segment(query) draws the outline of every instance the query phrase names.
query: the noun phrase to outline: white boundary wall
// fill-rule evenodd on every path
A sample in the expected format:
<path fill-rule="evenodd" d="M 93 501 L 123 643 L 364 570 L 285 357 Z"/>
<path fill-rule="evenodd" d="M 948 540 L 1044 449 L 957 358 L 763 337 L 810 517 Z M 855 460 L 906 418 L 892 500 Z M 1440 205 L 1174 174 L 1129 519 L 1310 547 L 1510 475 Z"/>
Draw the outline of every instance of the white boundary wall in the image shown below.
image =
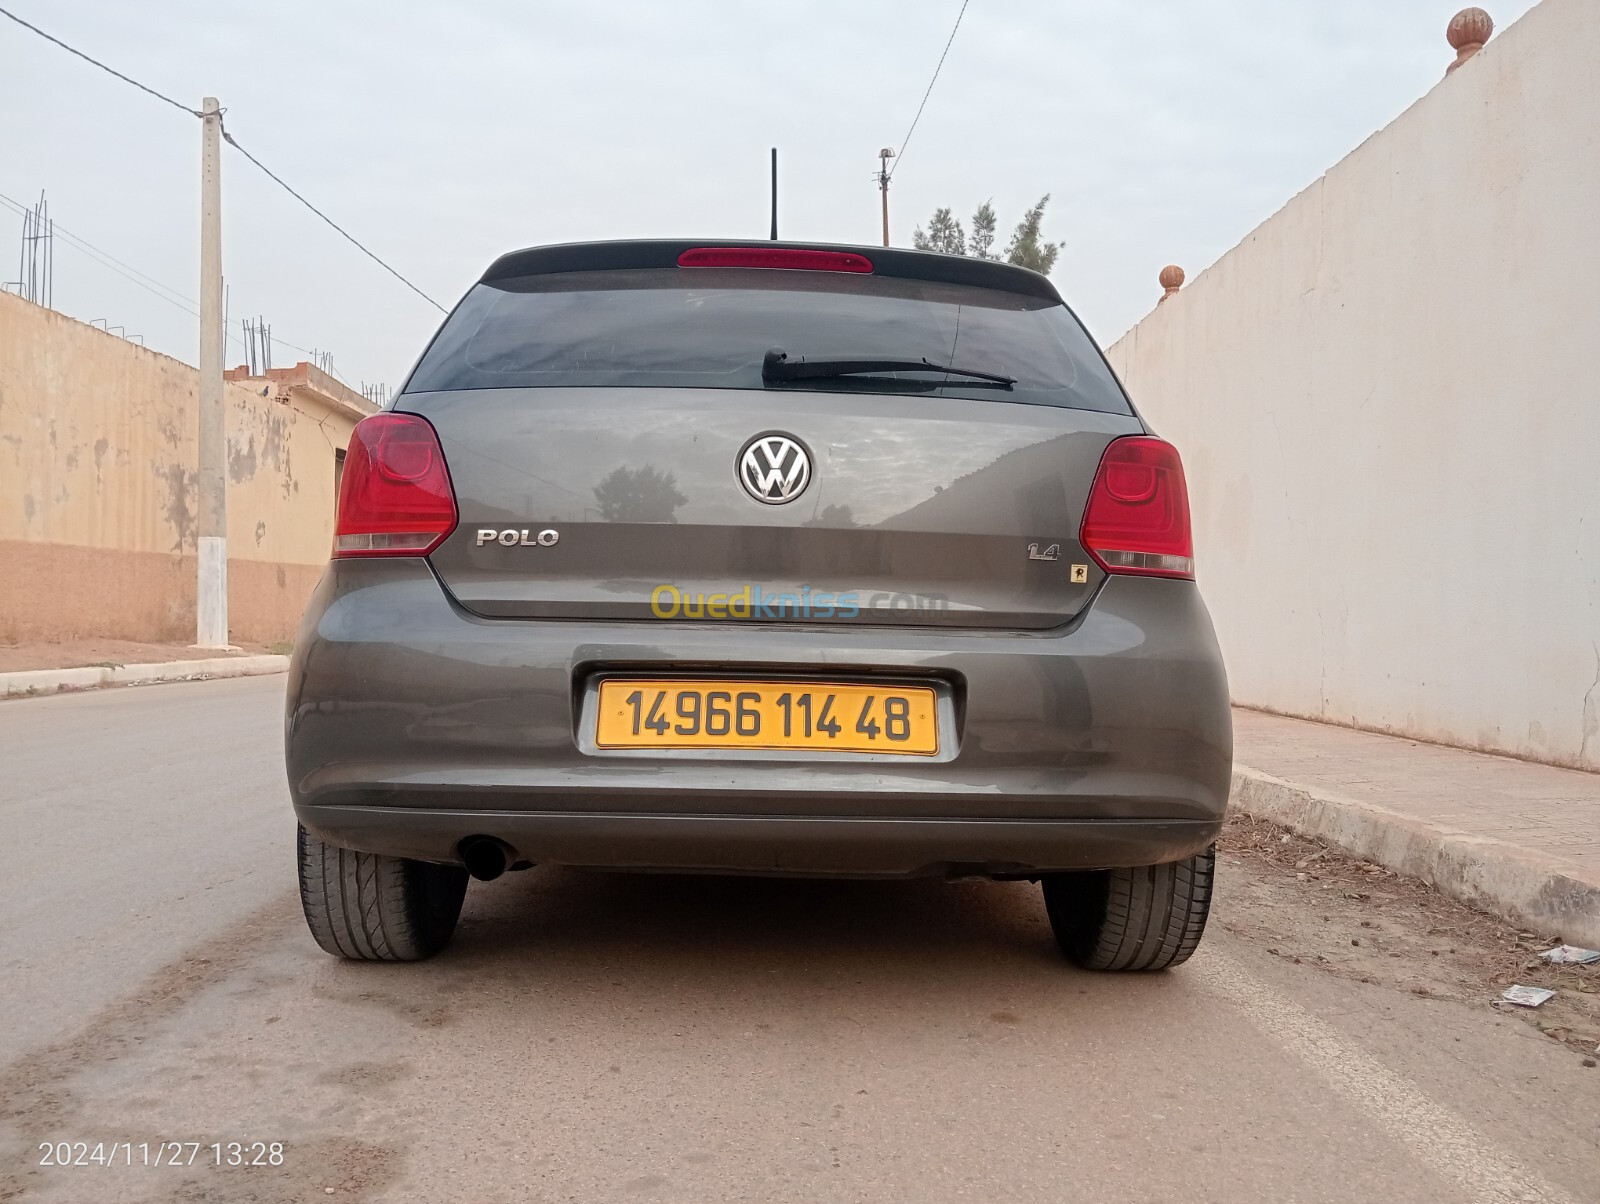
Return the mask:
<path fill-rule="evenodd" d="M 1152 427 L 1181 448 L 1193 498 L 1200 580 L 1218 628 L 1236 700 L 1243 704 L 1600 771 L 1600 8 L 1591 0 L 1545 0 L 1124 336 L 1108 353 Z"/>

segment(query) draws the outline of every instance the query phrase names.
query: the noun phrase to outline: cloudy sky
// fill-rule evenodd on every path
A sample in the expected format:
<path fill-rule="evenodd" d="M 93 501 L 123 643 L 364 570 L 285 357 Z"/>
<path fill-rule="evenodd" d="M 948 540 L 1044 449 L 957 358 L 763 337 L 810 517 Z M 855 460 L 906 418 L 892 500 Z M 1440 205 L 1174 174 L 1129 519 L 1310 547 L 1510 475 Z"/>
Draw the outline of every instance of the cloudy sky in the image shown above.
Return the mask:
<path fill-rule="evenodd" d="M 766 235 L 768 147 L 781 148 L 781 232 L 786 239 L 873 243 L 879 238 L 876 150 L 901 146 L 961 0 L 672 0 L 456 0 L 455 4 L 357 0 L 0 0 L 0 5 L 131 76 L 192 105 L 216 94 L 238 141 L 435 299 L 450 307 L 494 255 L 517 246 L 591 238 Z M 1194 274 L 1437 82 L 1451 56 L 1442 33 L 1459 0 L 1343 0 L 1338 5 L 1261 0 L 972 0 L 891 187 L 892 241 L 901 245 L 938 204 L 965 214 L 992 197 L 1005 234 L 1028 203 L 1051 193 L 1046 235 L 1065 244 L 1053 277 L 1101 341 L 1111 342 L 1154 303 L 1160 265 L 1176 261 Z M 197 296 L 199 123 L 0 18 L 0 197 L 30 204 L 43 190 L 58 226 L 189 299 Z M 224 260 L 232 320 L 261 315 L 273 328 L 279 365 L 324 349 L 348 383 L 400 382 L 440 314 L 352 248 L 234 152 L 224 149 Z M 195 318 L 57 238 L 55 307 L 142 334 L 150 346 L 194 362 Z M 0 276 L 14 278 L 21 219 L 0 199 Z M 1531 0 L 1495 0 L 1491 10 L 1502 30 Z"/>

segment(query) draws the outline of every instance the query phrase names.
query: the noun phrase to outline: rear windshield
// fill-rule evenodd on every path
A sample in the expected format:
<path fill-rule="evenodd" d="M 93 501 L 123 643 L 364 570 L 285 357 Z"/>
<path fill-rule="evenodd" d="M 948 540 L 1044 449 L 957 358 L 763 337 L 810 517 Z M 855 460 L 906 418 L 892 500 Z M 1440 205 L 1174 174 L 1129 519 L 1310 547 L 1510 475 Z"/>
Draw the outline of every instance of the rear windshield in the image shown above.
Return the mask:
<path fill-rule="evenodd" d="M 762 389 L 762 360 L 768 349 L 783 349 L 791 360 L 919 359 L 1016 378 L 1009 390 L 922 372 L 888 373 L 804 381 L 775 388 L 963 397 L 1130 414 L 1129 404 L 1091 339 L 1065 306 L 1045 299 L 979 287 L 869 275 L 757 269 L 649 269 L 543 274 L 478 284 L 451 316 L 407 383 L 406 392 L 502 388 L 611 386 Z"/>

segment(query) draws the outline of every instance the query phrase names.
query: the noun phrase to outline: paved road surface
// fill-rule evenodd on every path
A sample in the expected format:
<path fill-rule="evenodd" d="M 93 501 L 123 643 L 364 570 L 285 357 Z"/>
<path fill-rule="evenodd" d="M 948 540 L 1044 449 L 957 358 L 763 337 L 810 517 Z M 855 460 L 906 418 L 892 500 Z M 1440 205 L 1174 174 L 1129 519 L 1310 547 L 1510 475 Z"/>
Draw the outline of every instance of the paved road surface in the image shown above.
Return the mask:
<path fill-rule="evenodd" d="M 405 967 L 340 964 L 317 950 L 302 927 L 293 886 L 292 829 L 278 762 L 280 677 L 144 688 L 0 704 L 0 820 L 10 854 L 0 910 L 0 1201 L 622 1200 L 1430 1201 L 1600 1201 L 1600 1073 L 1528 1026 L 1477 1007 L 1350 980 L 1271 954 L 1242 921 L 1255 870 L 1232 859 L 1214 932 L 1192 964 L 1166 976 L 1116 977 L 1074 972 L 1055 957 L 1036 890 L 1024 884 L 834 883 L 598 875 L 539 870 L 472 887 L 457 944 L 436 962 Z M 202 1142 L 194 1166 L 40 1167 L 38 1142 L 159 1142 Z M 282 1167 L 210 1168 L 211 1142 L 283 1141 Z"/>

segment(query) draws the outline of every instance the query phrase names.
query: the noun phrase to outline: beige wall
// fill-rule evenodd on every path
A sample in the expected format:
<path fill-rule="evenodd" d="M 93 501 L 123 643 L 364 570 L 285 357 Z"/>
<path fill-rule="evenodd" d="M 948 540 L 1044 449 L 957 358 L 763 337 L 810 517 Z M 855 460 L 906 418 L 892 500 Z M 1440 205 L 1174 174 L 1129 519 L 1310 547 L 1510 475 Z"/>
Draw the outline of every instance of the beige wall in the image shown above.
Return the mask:
<path fill-rule="evenodd" d="M 1593 366 L 1600 342 L 1600 38 L 1592 0 L 1546 0 L 1128 333 L 1109 354 L 1152 426 L 1181 447 L 1192 485 L 1200 579 L 1218 627 L 1236 699 L 1247 704 L 1600 770 L 1600 382 Z"/>
<path fill-rule="evenodd" d="M 193 639 L 197 372 L 189 366 L 10 295 L 0 294 L 0 642 L 89 637 L 185 641 Z M 262 644 L 292 638 L 303 603 L 327 558 L 335 506 L 334 451 L 346 446 L 361 400 L 314 371 L 303 388 L 265 379 L 225 386 L 228 414 L 229 610 L 232 637 Z"/>

